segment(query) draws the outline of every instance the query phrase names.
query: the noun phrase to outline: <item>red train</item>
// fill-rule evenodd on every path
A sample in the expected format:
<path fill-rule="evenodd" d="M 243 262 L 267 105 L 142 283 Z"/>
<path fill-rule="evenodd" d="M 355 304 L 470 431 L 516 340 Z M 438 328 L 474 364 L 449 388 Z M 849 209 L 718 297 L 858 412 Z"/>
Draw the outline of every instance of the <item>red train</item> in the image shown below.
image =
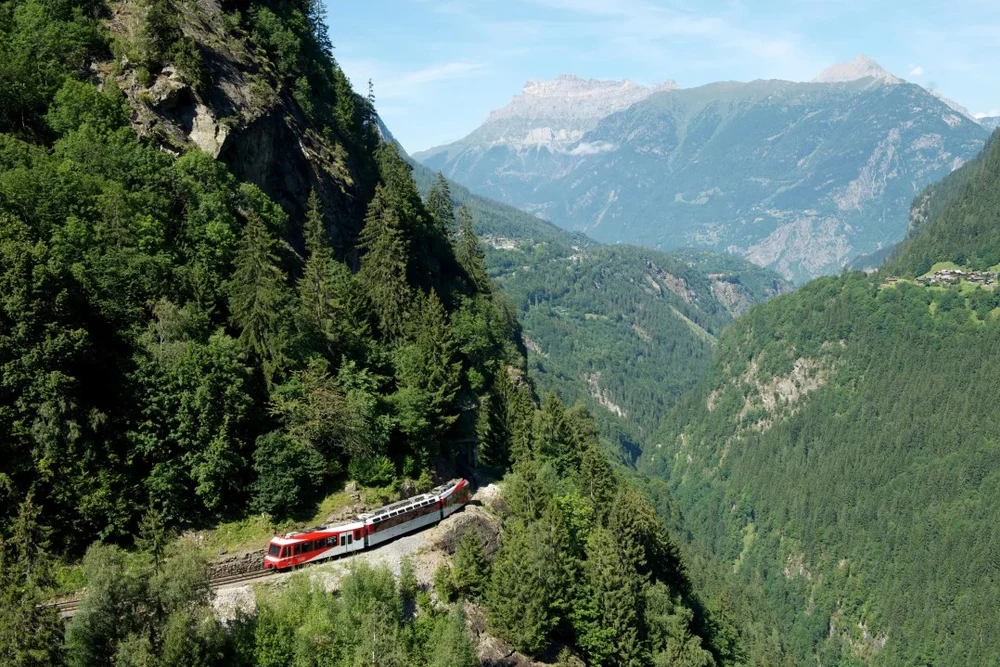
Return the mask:
<path fill-rule="evenodd" d="M 302 532 L 275 537 L 270 541 L 264 561 L 264 569 L 282 571 L 308 563 L 318 562 L 371 547 L 442 520 L 469 502 L 471 495 L 469 481 L 460 478 L 454 479 L 423 494 L 357 516 L 354 521 L 335 526 L 321 526 Z"/>

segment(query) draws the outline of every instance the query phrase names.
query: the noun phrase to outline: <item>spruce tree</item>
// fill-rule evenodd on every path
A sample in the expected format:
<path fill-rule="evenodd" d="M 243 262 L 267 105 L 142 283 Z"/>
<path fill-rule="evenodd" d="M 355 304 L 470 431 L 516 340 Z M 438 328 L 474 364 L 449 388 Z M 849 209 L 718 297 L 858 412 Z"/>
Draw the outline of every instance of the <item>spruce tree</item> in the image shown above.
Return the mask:
<path fill-rule="evenodd" d="M 62 624 L 55 607 L 44 606 L 44 589 L 49 585 L 51 572 L 50 559 L 46 551 L 48 541 L 46 533 L 39 523 L 40 509 L 29 496 L 19 506 L 18 512 L 10 526 L 10 537 L 6 540 L 0 538 L 0 664 L 12 667 L 29 667 L 60 664 Z"/>
<path fill-rule="evenodd" d="M 550 393 L 546 397 L 540 409 L 535 416 L 533 429 L 534 451 L 536 455 L 551 461 L 561 473 L 573 468 L 579 457 L 575 436 L 562 403 L 554 393 Z"/>
<path fill-rule="evenodd" d="M 620 538 L 602 527 L 592 531 L 587 543 L 584 577 L 587 592 L 592 598 L 586 603 L 595 614 L 593 619 L 578 630 L 582 636 L 581 642 L 587 649 L 594 664 L 636 667 L 647 663 L 641 633 L 643 579 L 619 551 Z"/>
<path fill-rule="evenodd" d="M 419 304 L 419 312 L 412 320 L 410 342 L 397 352 L 397 378 L 401 388 L 421 397 L 419 403 L 423 404 L 430 431 L 428 435 L 438 447 L 445 442 L 448 432 L 458 419 L 459 411 L 456 399 L 461 385 L 462 366 L 446 312 L 435 292 L 431 291 Z M 433 456 L 437 452 L 428 450 L 426 454 Z"/>
<path fill-rule="evenodd" d="M 439 232 L 446 237 L 450 237 L 453 232 L 455 221 L 454 206 L 448 182 L 443 175 L 439 172 L 432 187 L 428 192 L 427 199 L 427 209 L 437 225 Z"/>
<path fill-rule="evenodd" d="M 462 596 L 471 599 L 478 599 L 483 592 L 487 574 L 482 542 L 477 532 L 470 529 L 462 538 L 455 553 L 454 564 L 452 575 L 455 587 Z"/>
<path fill-rule="evenodd" d="M 429 667 L 474 667 L 477 663 L 475 651 L 465 623 L 465 615 L 463 609 L 459 607 L 440 619 L 437 624 L 431 642 L 433 649 Z"/>
<path fill-rule="evenodd" d="M 456 257 L 459 263 L 465 271 L 477 292 L 487 294 L 492 291 L 492 285 L 486 267 L 485 254 L 474 231 L 472 215 L 467 206 L 463 205 L 459 211 L 458 218 L 459 229 L 456 244 Z"/>
<path fill-rule="evenodd" d="M 376 188 L 375 196 L 369 205 L 364 227 L 359 238 L 359 244 L 364 251 L 358 278 L 368 293 L 374 313 L 384 337 L 391 341 L 396 341 L 402 336 L 407 313 L 411 302 L 411 290 L 407 280 L 407 271 L 409 252 L 408 243 L 402 229 L 400 220 L 390 201 L 386 190 L 381 185 Z"/>
<path fill-rule="evenodd" d="M 230 309 L 233 322 L 241 328 L 240 340 L 244 347 L 255 356 L 260 363 L 266 380 L 271 384 L 285 363 L 285 350 L 288 342 L 285 337 L 283 312 L 288 296 L 283 273 L 278 264 L 275 248 L 276 244 L 266 228 L 262 219 L 256 212 L 251 212 L 248 216 L 235 261 L 235 271 L 230 284 Z"/>
<path fill-rule="evenodd" d="M 559 575 L 559 555 L 553 552 L 546 541 L 537 539 L 531 527 L 515 520 L 506 524 L 501 547 L 491 568 L 491 575 L 487 591 L 486 606 L 491 625 L 501 636 L 529 655 L 536 655 L 548 645 L 550 634 L 560 621 L 551 603 L 563 592 L 558 590 L 565 583 Z"/>
<path fill-rule="evenodd" d="M 326 236 L 319 199 L 314 190 L 310 196 L 304 231 L 306 258 L 302 276 L 297 285 L 299 299 L 300 327 L 304 339 L 301 343 L 306 350 L 322 349 L 331 362 L 339 362 L 343 356 L 359 356 L 368 333 L 364 311 L 364 298 L 356 286 L 356 281 L 346 265 L 336 259 Z"/>

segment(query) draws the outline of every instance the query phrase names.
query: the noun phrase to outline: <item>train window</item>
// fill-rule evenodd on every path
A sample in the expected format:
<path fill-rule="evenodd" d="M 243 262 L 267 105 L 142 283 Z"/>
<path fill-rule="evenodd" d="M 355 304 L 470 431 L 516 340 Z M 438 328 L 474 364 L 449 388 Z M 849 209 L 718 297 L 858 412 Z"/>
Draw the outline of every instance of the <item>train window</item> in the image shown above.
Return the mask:
<path fill-rule="evenodd" d="M 324 548 L 325 546 L 325 541 L 321 539 L 320 540 L 316 540 L 314 543 L 314 550 L 320 550 Z"/>
<path fill-rule="evenodd" d="M 280 558 L 286 558 L 289 556 L 290 548 L 286 546 L 281 549 L 281 553 Z"/>
<path fill-rule="evenodd" d="M 347 536 L 345 535 L 341 535 L 340 540 L 340 546 L 346 546 L 347 542 Z"/>
<path fill-rule="evenodd" d="M 347 541 L 348 545 L 352 544 L 352 537 L 349 533 L 347 536 Z"/>
<path fill-rule="evenodd" d="M 298 544 L 294 545 L 292 554 L 295 555 L 300 555 L 302 551 L 302 546 L 301 544 Z"/>
<path fill-rule="evenodd" d="M 328 547 L 332 547 L 337 545 L 337 538 L 335 535 L 326 538 L 326 543 Z"/>
<path fill-rule="evenodd" d="M 354 539 L 357 540 L 361 540 L 362 538 L 362 530 L 358 529 L 354 531 Z"/>
<path fill-rule="evenodd" d="M 275 544 L 270 544 L 268 551 L 268 555 L 273 556 L 278 556 L 280 550 L 280 546 Z"/>

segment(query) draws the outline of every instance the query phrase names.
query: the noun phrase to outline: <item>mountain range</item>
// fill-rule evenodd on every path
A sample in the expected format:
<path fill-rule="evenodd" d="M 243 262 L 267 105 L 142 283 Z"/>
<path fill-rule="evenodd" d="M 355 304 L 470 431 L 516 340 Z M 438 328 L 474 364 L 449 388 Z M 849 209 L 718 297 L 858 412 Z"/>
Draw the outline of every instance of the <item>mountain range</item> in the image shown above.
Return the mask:
<path fill-rule="evenodd" d="M 608 243 L 628 243 L 664 250 L 693 246 L 735 253 L 797 281 L 837 271 L 853 259 L 899 242 L 907 228 L 907 211 L 914 196 L 979 153 L 989 133 L 989 120 L 979 121 L 957 104 L 893 75 L 868 58 L 832 67 L 807 84 L 784 81 L 721 82 L 684 90 L 672 81 L 649 88 L 626 82 L 594 82 L 566 76 L 544 83 L 532 82 L 504 108 L 494 111 L 483 125 L 459 142 L 415 154 L 416 159 L 467 187 Z"/>

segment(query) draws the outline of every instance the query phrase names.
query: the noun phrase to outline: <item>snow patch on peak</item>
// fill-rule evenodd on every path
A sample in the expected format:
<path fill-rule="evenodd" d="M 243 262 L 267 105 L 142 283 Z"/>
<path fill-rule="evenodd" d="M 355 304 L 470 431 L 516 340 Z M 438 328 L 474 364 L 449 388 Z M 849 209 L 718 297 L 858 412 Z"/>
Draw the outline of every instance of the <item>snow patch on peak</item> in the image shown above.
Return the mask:
<path fill-rule="evenodd" d="M 815 83 L 838 83 L 855 81 L 867 78 L 871 78 L 893 84 L 901 83 L 903 81 L 883 68 L 875 61 L 864 55 L 859 55 L 851 61 L 834 65 L 826 69 L 811 81 Z"/>

